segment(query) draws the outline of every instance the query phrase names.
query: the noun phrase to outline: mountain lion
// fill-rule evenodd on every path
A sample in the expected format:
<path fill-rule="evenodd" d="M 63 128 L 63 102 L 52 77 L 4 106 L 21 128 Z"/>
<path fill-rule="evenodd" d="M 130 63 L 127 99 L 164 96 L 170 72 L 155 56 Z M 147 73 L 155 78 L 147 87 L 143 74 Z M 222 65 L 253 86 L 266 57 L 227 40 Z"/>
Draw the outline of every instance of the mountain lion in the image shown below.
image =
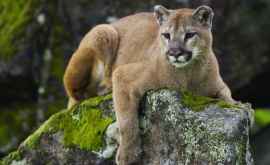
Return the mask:
<path fill-rule="evenodd" d="M 70 99 L 69 103 L 69 107 L 86 98 L 95 95 L 101 92 L 112 90 L 113 94 L 114 107 L 120 132 L 120 145 L 117 154 L 116 160 L 119 165 L 140 164 L 141 143 L 140 142 L 138 122 L 138 109 L 139 101 L 147 90 L 166 87 L 173 88 L 179 88 L 191 91 L 195 94 L 219 98 L 229 102 L 234 102 L 231 96 L 230 90 L 220 76 L 218 63 L 212 49 L 212 37 L 211 28 L 214 14 L 211 8 L 207 6 L 201 6 L 194 10 L 185 8 L 175 10 L 171 10 L 159 5 L 154 7 L 154 13 L 140 13 L 125 17 L 111 24 L 106 24 L 98 25 L 88 32 L 71 58 L 66 70 L 64 77 L 64 83 L 66 91 Z"/>

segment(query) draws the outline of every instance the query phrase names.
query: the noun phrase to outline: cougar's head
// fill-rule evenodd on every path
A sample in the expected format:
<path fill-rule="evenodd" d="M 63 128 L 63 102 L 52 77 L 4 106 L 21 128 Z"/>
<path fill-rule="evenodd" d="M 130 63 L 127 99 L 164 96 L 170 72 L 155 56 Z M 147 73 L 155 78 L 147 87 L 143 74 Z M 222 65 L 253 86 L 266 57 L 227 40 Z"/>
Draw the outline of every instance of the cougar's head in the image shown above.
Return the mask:
<path fill-rule="evenodd" d="M 194 10 L 190 9 L 185 9 L 169 10 L 162 6 L 158 5 L 154 9 L 154 13 L 158 23 L 160 27 L 160 37 L 162 50 L 164 54 L 166 54 L 167 58 L 172 65 L 178 68 L 184 67 L 190 63 L 195 59 L 205 55 L 207 51 L 211 49 L 212 45 L 212 32 L 211 34 L 212 21 L 214 14 L 211 8 L 207 6 L 201 6 Z"/>

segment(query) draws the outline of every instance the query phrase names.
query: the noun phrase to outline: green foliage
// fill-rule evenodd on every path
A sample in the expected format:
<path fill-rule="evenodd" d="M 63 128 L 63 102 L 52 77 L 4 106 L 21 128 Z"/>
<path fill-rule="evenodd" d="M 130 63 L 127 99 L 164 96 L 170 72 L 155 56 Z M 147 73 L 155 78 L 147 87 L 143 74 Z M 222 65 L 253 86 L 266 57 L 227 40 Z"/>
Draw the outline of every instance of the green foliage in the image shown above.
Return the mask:
<path fill-rule="evenodd" d="M 18 105 L 16 106 L 12 106 L 5 109 L 1 109 L 0 114 L 0 148 L 5 148 L 5 150 L 15 149 L 13 148 L 16 146 L 10 145 L 14 140 L 19 141 L 20 141 L 29 133 L 29 129 L 27 130 L 26 131 L 25 127 L 29 128 L 29 126 L 34 124 L 34 118 L 33 113 L 35 109 L 35 107 L 31 105 Z"/>
<path fill-rule="evenodd" d="M 257 124 L 262 127 L 264 127 L 270 124 L 270 110 L 268 109 L 255 109 L 255 120 L 256 124 Z"/>
<path fill-rule="evenodd" d="M 203 109 L 211 104 L 216 104 L 221 108 L 240 108 L 236 105 L 234 105 L 226 102 L 222 100 L 212 98 L 208 97 L 195 95 L 190 92 L 186 91 L 184 91 L 182 95 L 182 101 L 183 105 L 190 108 L 194 111 L 199 112 L 197 111 L 202 111 Z"/>
<path fill-rule="evenodd" d="M 17 161 L 22 159 L 21 156 L 20 152 L 19 151 L 15 151 L 11 153 L 2 160 L 0 160 L 0 164 L 3 165 L 8 165 L 12 164 L 13 161 Z"/>
<path fill-rule="evenodd" d="M 111 94 L 106 96 L 101 96 L 87 100 L 79 105 L 75 106 L 71 109 L 62 111 L 54 115 L 48 120 L 34 133 L 25 140 L 24 145 L 30 148 L 34 148 L 38 146 L 40 138 L 43 134 L 50 134 L 58 132 L 63 132 L 63 139 L 62 143 L 66 146 L 77 146 L 82 149 L 88 150 L 95 151 L 99 150 L 103 145 L 103 136 L 104 132 L 108 125 L 114 121 L 114 119 L 109 117 L 105 117 L 102 112 L 97 106 L 102 102 L 111 99 Z"/>
<path fill-rule="evenodd" d="M 65 31 L 64 27 L 65 26 L 61 24 L 61 21 L 56 18 L 54 18 L 54 20 L 51 37 L 52 55 L 53 55 L 51 69 L 51 73 L 58 81 L 62 82 L 62 78 L 65 70 L 65 63 L 63 49 L 63 43 L 66 42 L 73 42 L 71 41 L 70 41 L 69 34 Z"/>
<path fill-rule="evenodd" d="M 22 103 L 14 105 L 3 108 L 1 108 L 0 113 L 0 148 L 2 152 L 9 152 L 14 149 L 17 148 L 18 143 L 20 142 L 27 137 L 36 126 L 36 120 L 35 122 L 37 106 L 33 104 L 35 103 L 31 103 L 23 104 Z M 57 112 L 65 106 L 65 100 L 58 100 L 49 104 L 48 109 L 45 113 L 45 118 L 47 119 L 53 114 Z"/>
<path fill-rule="evenodd" d="M 0 126 L 0 146 L 3 146 L 8 144 L 10 139 L 10 136 L 7 135 L 10 135 L 6 133 L 8 133 L 10 128 L 9 127 L 6 123 L 2 123 Z"/>
<path fill-rule="evenodd" d="M 17 50 L 18 45 L 17 40 L 23 33 L 25 29 L 25 25 L 31 20 L 31 9 L 33 6 L 35 1 L 31 0 L 15 0 L 17 1 L 11 0 L 1 0 L 0 3 L 0 51 L 1 57 L 6 58 L 7 58 L 14 54 Z"/>

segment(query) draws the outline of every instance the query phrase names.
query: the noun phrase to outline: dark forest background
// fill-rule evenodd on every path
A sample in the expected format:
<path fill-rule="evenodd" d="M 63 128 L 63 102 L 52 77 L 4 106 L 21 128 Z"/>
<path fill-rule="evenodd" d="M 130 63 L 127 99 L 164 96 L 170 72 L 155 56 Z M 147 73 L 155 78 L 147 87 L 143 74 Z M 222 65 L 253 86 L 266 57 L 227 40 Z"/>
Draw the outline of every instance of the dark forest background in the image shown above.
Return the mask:
<path fill-rule="evenodd" d="M 219 61 L 223 77 L 232 90 L 235 99 L 251 103 L 256 110 L 256 124 L 251 137 L 251 141 L 255 155 L 256 164 L 270 164 L 270 126 L 267 126 L 270 122 L 270 93 L 269 89 L 270 77 L 270 1 L 266 0 L 183 0 L 112 0 L 29 0 L 0 0 L 0 127 L 0 156 L 3 156 L 17 147 L 22 140 L 52 114 L 66 107 L 67 99 L 61 82 L 65 67 L 70 57 L 85 33 L 95 25 L 101 23 L 109 23 L 129 14 L 144 11 L 152 11 L 154 5 L 161 4 L 169 8 L 196 7 L 203 4 L 211 6 L 214 10 L 215 14 L 213 29 L 214 39 L 214 49 Z"/>

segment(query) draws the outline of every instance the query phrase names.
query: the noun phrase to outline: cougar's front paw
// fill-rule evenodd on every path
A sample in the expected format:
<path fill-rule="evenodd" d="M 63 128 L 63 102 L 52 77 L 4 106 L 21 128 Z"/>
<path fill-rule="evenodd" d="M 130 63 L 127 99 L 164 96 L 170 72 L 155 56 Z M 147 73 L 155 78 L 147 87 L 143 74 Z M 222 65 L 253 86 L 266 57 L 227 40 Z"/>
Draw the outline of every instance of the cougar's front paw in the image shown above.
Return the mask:
<path fill-rule="evenodd" d="M 117 153 L 116 157 L 116 161 L 117 165 L 141 165 L 141 147 L 137 146 L 136 147 L 132 147 L 125 150 L 124 151 L 122 147 L 119 147 Z"/>
<path fill-rule="evenodd" d="M 105 87 L 107 86 L 99 86 L 98 89 L 98 93 L 97 91 L 98 95 L 105 95 L 112 92 L 112 89 L 110 88 Z"/>
<path fill-rule="evenodd" d="M 239 104 L 239 102 L 230 97 L 225 100 L 225 101 L 231 104 L 235 105 Z"/>

